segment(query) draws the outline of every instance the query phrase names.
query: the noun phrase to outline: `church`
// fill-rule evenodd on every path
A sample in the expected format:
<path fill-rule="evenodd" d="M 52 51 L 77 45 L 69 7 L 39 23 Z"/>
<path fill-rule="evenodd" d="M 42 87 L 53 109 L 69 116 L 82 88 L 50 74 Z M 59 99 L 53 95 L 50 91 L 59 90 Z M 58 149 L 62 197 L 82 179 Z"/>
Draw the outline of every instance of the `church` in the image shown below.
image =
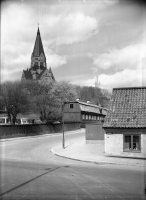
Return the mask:
<path fill-rule="evenodd" d="M 48 70 L 47 67 L 46 57 L 45 55 L 43 46 L 40 33 L 39 26 L 38 29 L 37 34 L 33 51 L 31 57 L 31 64 L 29 69 L 25 70 L 23 70 L 22 74 L 21 81 L 30 80 L 34 80 L 44 82 L 51 82 L 49 81 L 55 82 L 55 79 L 51 69 L 51 66 Z"/>

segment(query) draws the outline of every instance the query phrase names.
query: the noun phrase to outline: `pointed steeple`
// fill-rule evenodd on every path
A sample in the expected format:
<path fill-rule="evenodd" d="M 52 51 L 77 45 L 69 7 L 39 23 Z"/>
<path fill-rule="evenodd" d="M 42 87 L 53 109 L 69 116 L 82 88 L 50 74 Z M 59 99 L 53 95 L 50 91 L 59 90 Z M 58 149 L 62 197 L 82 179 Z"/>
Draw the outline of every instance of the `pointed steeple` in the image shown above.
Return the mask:
<path fill-rule="evenodd" d="M 37 34 L 34 47 L 33 51 L 32 56 L 37 57 L 39 57 L 42 53 L 43 55 L 46 59 L 45 55 L 42 42 L 40 33 L 39 26 L 38 29 Z"/>
<path fill-rule="evenodd" d="M 31 61 L 30 68 L 26 70 L 23 70 L 22 76 L 22 80 L 31 80 L 42 81 L 46 82 L 55 81 L 55 80 L 54 76 L 50 67 L 49 71 L 47 68 L 46 57 L 44 51 L 40 33 L 39 26 L 38 27 L 37 34 L 36 38 L 35 43 L 31 57 Z"/>
<path fill-rule="evenodd" d="M 48 71 L 53 81 L 54 80 L 55 82 L 55 79 L 51 69 L 51 66 Z"/>
<path fill-rule="evenodd" d="M 51 66 L 49 69 L 49 73 L 52 73 Z"/>
<path fill-rule="evenodd" d="M 39 25 L 38 28 L 37 35 L 40 35 Z"/>

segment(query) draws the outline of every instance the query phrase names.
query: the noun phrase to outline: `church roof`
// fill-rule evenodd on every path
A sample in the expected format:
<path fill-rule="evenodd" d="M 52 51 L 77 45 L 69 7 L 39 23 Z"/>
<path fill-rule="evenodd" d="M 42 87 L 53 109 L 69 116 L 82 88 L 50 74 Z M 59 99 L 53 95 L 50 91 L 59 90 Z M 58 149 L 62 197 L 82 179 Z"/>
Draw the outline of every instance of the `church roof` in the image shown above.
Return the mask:
<path fill-rule="evenodd" d="M 32 53 L 34 57 L 36 57 L 40 56 L 41 52 L 43 54 L 46 59 L 45 55 L 42 42 L 40 33 L 39 26 L 38 29 L 35 43 L 33 51 L 33 53 Z"/>
<path fill-rule="evenodd" d="M 53 75 L 51 67 L 49 69 L 49 73 L 50 73 L 53 80 L 55 80 L 54 75 Z"/>
<path fill-rule="evenodd" d="M 131 88 L 114 88 L 113 91 L 112 96 L 109 107 L 109 111 L 105 119 L 105 121 L 103 127 L 106 128 L 146 128 L 146 87 L 135 87 Z"/>
<path fill-rule="evenodd" d="M 47 69 L 46 69 L 42 71 L 37 78 L 38 79 L 40 79 L 44 73 Z"/>
<path fill-rule="evenodd" d="M 55 79 L 51 69 L 51 67 L 48 69 L 50 70 L 46 69 L 41 72 L 37 78 L 37 80 L 41 78 L 42 77 L 44 73 L 48 71 L 50 76 L 51 79 L 55 81 Z"/>
<path fill-rule="evenodd" d="M 32 80 L 32 76 L 31 72 L 27 70 L 23 70 L 25 77 L 27 80 Z"/>

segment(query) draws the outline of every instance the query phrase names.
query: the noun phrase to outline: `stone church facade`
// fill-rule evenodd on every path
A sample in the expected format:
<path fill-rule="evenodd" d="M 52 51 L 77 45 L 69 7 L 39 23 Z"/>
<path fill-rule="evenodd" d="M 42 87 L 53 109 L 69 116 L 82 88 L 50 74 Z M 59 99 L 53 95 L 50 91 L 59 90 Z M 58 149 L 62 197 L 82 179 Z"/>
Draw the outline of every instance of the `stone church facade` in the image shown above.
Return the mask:
<path fill-rule="evenodd" d="M 39 26 L 38 29 L 35 43 L 33 51 L 31 57 L 31 65 L 29 69 L 25 70 L 23 70 L 21 79 L 22 81 L 29 80 L 33 80 L 46 82 L 50 82 L 50 81 L 54 82 L 55 80 L 54 76 L 52 72 L 51 67 L 48 70 L 47 67 L 46 57 L 45 55 L 43 46 L 40 33 Z"/>

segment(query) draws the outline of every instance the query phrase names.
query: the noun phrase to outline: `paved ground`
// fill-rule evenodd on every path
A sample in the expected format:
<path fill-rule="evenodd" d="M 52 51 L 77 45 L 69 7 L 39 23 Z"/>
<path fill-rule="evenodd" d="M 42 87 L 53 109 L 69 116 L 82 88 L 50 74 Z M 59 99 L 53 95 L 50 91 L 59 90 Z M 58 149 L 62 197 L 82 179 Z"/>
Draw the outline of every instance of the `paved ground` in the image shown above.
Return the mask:
<path fill-rule="evenodd" d="M 97 200 L 108 198 L 110 200 L 134 200 L 145 199 L 144 190 L 144 168 L 137 166 L 116 165 L 106 164 L 96 164 L 68 159 L 54 155 L 49 151 L 54 147 L 60 145 L 60 152 L 68 150 L 74 146 L 71 145 L 67 147 L 68 144 L 76 143 L 76 148 L 81 148 L 81 143 L 78 142 L 83 140 L 85 137 L 85 130 L 79 130 L 74 132 L 65 134 L 66 149 L 62 150 L 61 146 L 62 142 L 62 134 L 45 135 L 36 137 L 29 137 L 5 140 L 0 142 L 0 199 L 5 200 L 58 200 L 88 200 L 92 199 Z M 78 143 L 80 147 L 77 147 Z M 92 145 L 88 145 L 89 148 Z M 84 151 L 83 147 L 82 151 Z"/>
<path fill-rule="evenodd" d="M 103 141 L 97 144 L 86 144 L 86 143 L 85 139 L 77 141 L 74 143 L 67 143 L 65 147 L 65 149 L 63 149 L 61 145 L 55 147 L 51 149 L 51 152 L 59 156 L 82 161 L 87 162 L 95 163 L 100 164 L 98 163 L 104 164 L 102 163 L 112 164 L 125 165 L 138 166 L 142 167 L 146 166 L 146 160 L 142 159 L 123 158 L 121 157 L 113 157 L 105 156 L 104 153 L 104 143 Z"/>

